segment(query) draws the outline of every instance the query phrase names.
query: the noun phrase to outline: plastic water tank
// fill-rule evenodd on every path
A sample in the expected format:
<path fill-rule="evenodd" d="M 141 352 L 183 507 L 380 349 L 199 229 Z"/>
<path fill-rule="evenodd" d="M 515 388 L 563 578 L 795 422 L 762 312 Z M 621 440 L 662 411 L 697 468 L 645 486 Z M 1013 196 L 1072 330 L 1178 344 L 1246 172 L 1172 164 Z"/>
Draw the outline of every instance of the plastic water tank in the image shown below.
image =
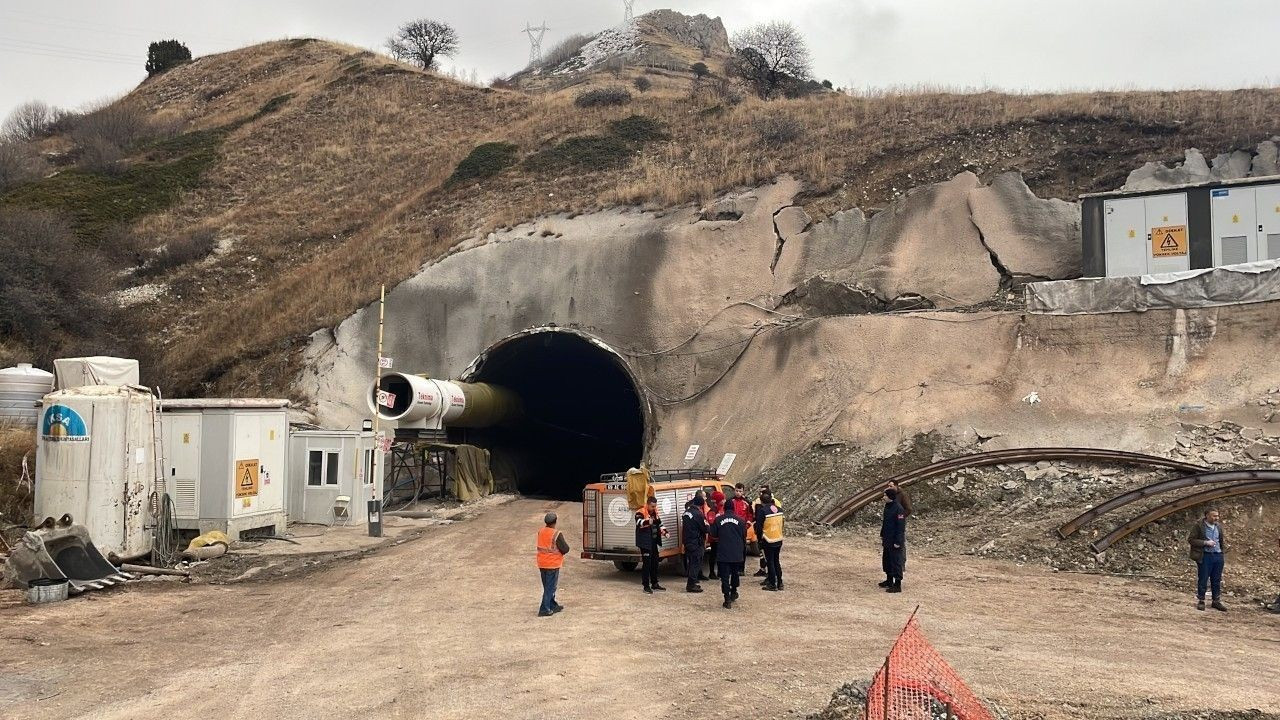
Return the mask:
<path fill-rule="evenodd" d="M 35 426 L 39 416 L 37 405 L 44 396 L 52 391 L 54 382 L 54 374 L 33 367 L 30 363 L 20 363 L 15 367 L 0 369 L 0 421 Z"/>

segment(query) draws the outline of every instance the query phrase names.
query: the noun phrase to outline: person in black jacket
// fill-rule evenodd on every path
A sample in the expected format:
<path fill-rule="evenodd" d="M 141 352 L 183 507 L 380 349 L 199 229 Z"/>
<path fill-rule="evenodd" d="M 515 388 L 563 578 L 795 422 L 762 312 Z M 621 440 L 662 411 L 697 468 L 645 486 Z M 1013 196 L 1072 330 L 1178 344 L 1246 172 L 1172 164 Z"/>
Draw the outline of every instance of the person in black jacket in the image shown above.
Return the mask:
<path fill-rule="evenodd" d="M 704 591 L 700 585 L 702 561 L 704 556 L 706 536 L 708 530 L 704 512 L 705 500 L 703 493 L 698 491 L 682 515 L 682 541 L 687 574 L 686 592 L 699 593 Z"/>
<path fill-rule="evenodd" d="M 711 528 L 711 534 L 717 543 L 717 569 L 720 576 L 722 593 L 724 597 L 723 608 L 730 609 L 739 596 L 738 589 L 745 562 L 747 539 L 747 522 L 733 512 L 725 512 L 718 516 Z"/>
<path fill-rule="evenodd" d="M 635 541 L 642 555 L 642 581 L 644 592 L 651 594 L 654 590 L 665 591 L 658 583 L 658 569 L 659 555 L 663 539 L 667 532 L 662 526 L 662 522 L 658 512 L 656 498 L 649 497 L 645 506 L 635 513 L 636 532 Z"/>
<path fill-rule="evenodd" d="M 907 513 L 897 498 L 897 491 L 891 487 L 884 491 L 885 505 L 881 531 L 882 547 L 882 566 L 887 578 L 878 585 L 885 588 L 888 593 L 898 593 L 902 591 L 901 585 L 905 567 L 906 545 L 905 535 L 907 520 Z"/>

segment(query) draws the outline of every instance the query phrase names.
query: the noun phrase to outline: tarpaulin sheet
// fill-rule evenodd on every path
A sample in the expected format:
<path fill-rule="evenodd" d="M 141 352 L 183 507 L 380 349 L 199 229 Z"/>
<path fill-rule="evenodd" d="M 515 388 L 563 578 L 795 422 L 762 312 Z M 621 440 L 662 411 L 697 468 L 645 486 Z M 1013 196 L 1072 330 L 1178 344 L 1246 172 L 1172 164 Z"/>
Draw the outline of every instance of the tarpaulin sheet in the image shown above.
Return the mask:
<path fill-rule="evenodd" d="M 652 494 L 650 487 L 651 474 L 643 463 L 639 468 L 632 468 L 627 471 L 626 477 L 627 487 L 626 491 L 629 510 L 637 510 L 644 506 L 648 496 Z"/>
<path fill-rule="evenodd" d="M 137 360 L 102 356 L 54 359 L 57 388 L 61 390 L 79 387 L 99 385 L 116 386 L 139 385 L 139 364 Z"/>
<path fill-rule="evenodd" d="M 495 488 L 495 481 L 489 464 L 490 453 L 485 449 L 470 445 L 459 445 L 455 448 L 454 487 L 454 494 L 460 501 L 468 501 L 480 498 L 493 493 Z"/>
<path fill-rule="evenodd" d="M 1113 278 L 1098 278 L 1030 283 L 1024 289 L 1028 312 L 1036 314 L 1064 315 L 1139 312 L 1151 310 L 1223 306 L 1280 300 L 1280 259 L 1185 272 Z"/>

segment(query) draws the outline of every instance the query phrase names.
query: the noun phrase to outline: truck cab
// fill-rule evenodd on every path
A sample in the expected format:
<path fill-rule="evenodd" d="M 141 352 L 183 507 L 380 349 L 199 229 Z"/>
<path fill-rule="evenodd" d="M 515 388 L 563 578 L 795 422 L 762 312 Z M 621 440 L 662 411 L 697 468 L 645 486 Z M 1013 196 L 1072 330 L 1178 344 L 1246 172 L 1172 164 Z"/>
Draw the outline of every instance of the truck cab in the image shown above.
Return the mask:
<path fill-rule="evenodd" d="M 636 568 L 642 558 L 635 542 L 635 511 L 628 506 L 625 472 L 602 475 L 600 482 L 589 484 L 583 489 L 583 558 L 610 561 L 620 570 L 630 571 Z M 660 519 L 669 533 L 659 554 L 661 559 L 683 555 L 681 518 L 685 505 L 700 489 L 710 502 L 711 493 L 719 490 L 729 497 L 733 497 L 733 486 L 711 470 L 684 469 L 651 471 L 650 486 L 657 501 Z"/>

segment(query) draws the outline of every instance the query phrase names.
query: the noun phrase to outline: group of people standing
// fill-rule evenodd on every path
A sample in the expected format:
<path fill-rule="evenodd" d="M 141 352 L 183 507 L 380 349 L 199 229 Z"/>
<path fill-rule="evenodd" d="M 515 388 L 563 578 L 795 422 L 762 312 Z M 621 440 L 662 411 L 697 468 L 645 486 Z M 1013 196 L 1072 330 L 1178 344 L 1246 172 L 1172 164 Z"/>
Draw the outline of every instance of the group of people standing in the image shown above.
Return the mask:
<path fill-rule="evenodd" d="M 738 482 L 730 498 L 717 489 L 708 499 L 703 491 L 697 491 L 685 506 L 681 519 L 681 537 L 687 574 L 686 593 L 703 593 L 701 581 L 711 579 L 720 579 L 723 608 L 730 609 L 739 598 L 741 579 L 745 572 L 748 547 L 753 540 L 758 543 L 761 556 L 756 577 L 760 577 L 762 590 L 784 591 L 781 559 L 784 519 L 780 500 L 774 497 L 768 485 L 762 485 L 755 501 L 748 501 L 745 486 Z M 886 578 L 879 586 L 892 593 L 901 592 L 906 558 L 906 523 L 912 507 L 901 489 L 891 486 L 884 492 L 885 506 L 881 532 L 883 550 L 882 565 Z M 641 581 L 643 592 L 649 594 L 666 590 L 659 582 L 658 571 L 661 549 L 670 536 L 663 524 L 655 497 L 649 496 L 644 506 L 635 512 L 635 543 L 641 554 Z M 543 595 L 538 616 L 550 616 L 565 609 L 555 599 L 560 569 L 569 547 L 562 533 L 556 529 L 556 513 L 547 513 L 537 539 L 537 563 L 542 577 Z M 709 575 L 702 573 L 705 559 Z"/>
<path fill-rule="evenodd" d="M 686 592 L 702 593 L 701 580 L 720 578 L 724 608 L 729 609 L 738 598 L 741 578 L 745 570 L 747 548 L 753 536 L 759 544 L 762 556 L 761 569 L 756 575 L 764 577 L 762 588 L 768 591 L 784 590 L 780 558 L 783 541 L 783 515 L 780 502 L 774 498 L 768 486 L 762 486 L 755 502 L 748 502 L 744 484 L 735 485 L 733 497 L 726 498 L 720 490 L 713 492 L 709 502 L 702 490 L 697 491 L 686 505 L 681 520 L 682 543 L 687 574 Z M 645 593 L 664 590 L 658 582 L 657 569 L 659 553 L 667 534 L 657 510 L 656 498 L 649 497 L 645 506 L 635 513 L 636 543 L 642 555 L 642 586 Z M 703 573 L 703 560 L 709 560 L 709 575 Z"/>

